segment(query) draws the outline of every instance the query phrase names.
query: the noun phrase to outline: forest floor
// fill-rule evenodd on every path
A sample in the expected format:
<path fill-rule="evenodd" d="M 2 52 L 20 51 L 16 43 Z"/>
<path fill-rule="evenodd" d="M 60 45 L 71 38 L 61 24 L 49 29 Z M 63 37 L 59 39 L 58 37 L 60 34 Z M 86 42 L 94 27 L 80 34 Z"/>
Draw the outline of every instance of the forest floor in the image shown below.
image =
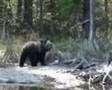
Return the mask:
<path fill-rule="evenodd" d="M 91 68 L 81 70 L 70 67 L 55 65 L 46 66 L 42 67 L 43 66 L 33 67 L 29 66 L 21 68 L 19 66 L 15 66 L 1 67 L 0 70 L 0 83 L 3 84 L 12 84 L 19 85 L 34 86 L 46 88 L 46 90 L 48 89 L 55 90 L 75 90 L 73 89 L 80 90 L 89 90 L 89 88 L 96 88 L 93 90 L 100 90 L 102 87 L 104 85 L 111 85 L 110 81 L 111 79 L 111 74 L 109 74 L 109 72 L 112 73 L 109 70 L 111 69 L 112 71 L 112 66 L 106 67 L 107 66 L 102 64 L 103 66 L 99 65 L 101 66 L 96 68 L 90 69 Z M 106 84 L 103 83 L 103 79 L 105 78 L 106 82 Z M 111 88 L 110 86 L 107 88 Z M 96 89 L 99 88 L 101 88 L 100 89 Z M 109 78 L 107 78 L 108 77 L 109 75 Z M 108 67 L 108 71 L 107 69 Z M 106 75 L 106 78 L 105 77 Z"/>
<path fill-rule="evenodd" d="M 79 85 L 84 84 L 84 81 L 81 80 L 76 78 L 76 76 L 72 74 L 67 72 L 67 71 L 71 70 L 69 69 L 64 67 L 54 66 L 37 67 L 25 67 L 21 68 L 17 66 L 16 67 L 0 68 L 0 83 L 5 83 L 23 85 L 21 84 L 26 85 L 35 85 L 40 87 L 49 88 L 53 89 L 53 88 L 58 90 L 59 89 L 66 89 L 79 88 L 76 86 L 81 86 Z"/>

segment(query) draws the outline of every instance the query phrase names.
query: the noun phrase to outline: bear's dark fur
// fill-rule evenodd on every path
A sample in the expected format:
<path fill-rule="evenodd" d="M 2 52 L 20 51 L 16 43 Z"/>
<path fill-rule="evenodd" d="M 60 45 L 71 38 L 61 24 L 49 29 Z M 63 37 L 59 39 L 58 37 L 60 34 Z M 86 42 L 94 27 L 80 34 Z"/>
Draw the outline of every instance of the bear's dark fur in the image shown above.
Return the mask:
<path fill-rule="evenodd" d="M 41 65 L 46 65 L 44 60 L 46 52 L 50 50 L 52 47 L 52 43 L 48 40 L 47 40 L 41 39 L 43 40 L 35 41 L 30 41 L 26 43 L 23 47 L 20 59 L 19 66 L 22 67 L 23 67 L 25 62 L 27 59 L 28 58 L 31 64 L 31 66 L 37 66 L 38 63 L 41 63 Z"/>

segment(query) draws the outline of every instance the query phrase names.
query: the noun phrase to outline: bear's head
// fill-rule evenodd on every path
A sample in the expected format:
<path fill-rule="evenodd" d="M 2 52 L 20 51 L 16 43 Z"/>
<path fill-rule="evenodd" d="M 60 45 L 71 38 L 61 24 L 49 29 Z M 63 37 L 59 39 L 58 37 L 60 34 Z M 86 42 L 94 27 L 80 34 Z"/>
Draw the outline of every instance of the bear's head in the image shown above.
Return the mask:
<path fill-rule="evenodd" d="M 50 40 L 46 39 L 42 39 L 40 40 L 41 46 L 41 47 L 43 50 L 44 51 L 49 51 L 53 46 L 52 42 Z"/>

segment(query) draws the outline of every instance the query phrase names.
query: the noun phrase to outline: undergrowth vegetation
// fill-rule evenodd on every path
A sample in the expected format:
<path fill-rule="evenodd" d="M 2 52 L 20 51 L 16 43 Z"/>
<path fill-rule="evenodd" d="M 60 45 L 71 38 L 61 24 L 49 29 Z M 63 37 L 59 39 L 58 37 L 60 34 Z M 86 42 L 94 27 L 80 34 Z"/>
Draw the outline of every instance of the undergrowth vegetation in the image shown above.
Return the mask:
<path fill-rule="evenodd" d="M 55 42 L 55 46 L 63 52 L 70 52 L 70 53 L 75 55 L 88 57 L 88 56 L 102 59 L 106 58 L 108 54 L 112 51 L 112 43 L 111 42 L 107 40 L 102 40 L 104 41 L 100 40 L 96 40 L 93 42 L 86 40 L 75 40 L 71 38 L 67 38 L 69 39 L 63 39 L 59 41 Z"/>
<path fill-rule="evenodd" d="M 54 45 L 54 47 L 55 47 L 64 53 L 67 52 L 73 55 L 75 56 L 73 57 L 77 56 L 92 57 L 97 58 L 104 59 L 110 54 L 108 53 L 112 51 L 112 43 L 110 41 L 106 40 L 97 40 L 92 43 L 91 41 L 85 40 L 79 40 L 81 39 L 74 40 L 74 39 L 70 37 L 68 38 L 56 39 L 52 40 L 52 41 Z M 5 51 L 7 48 L 7 47 L 11 46 L 12 50 L 20 55 L 23 44 L 27 41 L 25 41 L 19 38 L 18 40 L 17 38 L 13 40 L 12 43 L 11 43 L 7 45 L 6 42 L 7 41 L 0 40 L 0 50 L 3 50 L 5 53 Z"/>

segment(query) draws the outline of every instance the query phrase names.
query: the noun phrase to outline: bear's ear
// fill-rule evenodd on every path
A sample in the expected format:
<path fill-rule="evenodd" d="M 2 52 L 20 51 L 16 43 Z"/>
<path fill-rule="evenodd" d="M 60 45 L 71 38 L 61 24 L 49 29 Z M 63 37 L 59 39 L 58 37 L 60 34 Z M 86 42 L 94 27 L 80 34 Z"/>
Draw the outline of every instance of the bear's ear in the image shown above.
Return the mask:
<path fill-rule="evenodd" d="M 42 45 L 45 45 L 47 43 L 47 39 L 41 39 L 40 41 Z"/>

